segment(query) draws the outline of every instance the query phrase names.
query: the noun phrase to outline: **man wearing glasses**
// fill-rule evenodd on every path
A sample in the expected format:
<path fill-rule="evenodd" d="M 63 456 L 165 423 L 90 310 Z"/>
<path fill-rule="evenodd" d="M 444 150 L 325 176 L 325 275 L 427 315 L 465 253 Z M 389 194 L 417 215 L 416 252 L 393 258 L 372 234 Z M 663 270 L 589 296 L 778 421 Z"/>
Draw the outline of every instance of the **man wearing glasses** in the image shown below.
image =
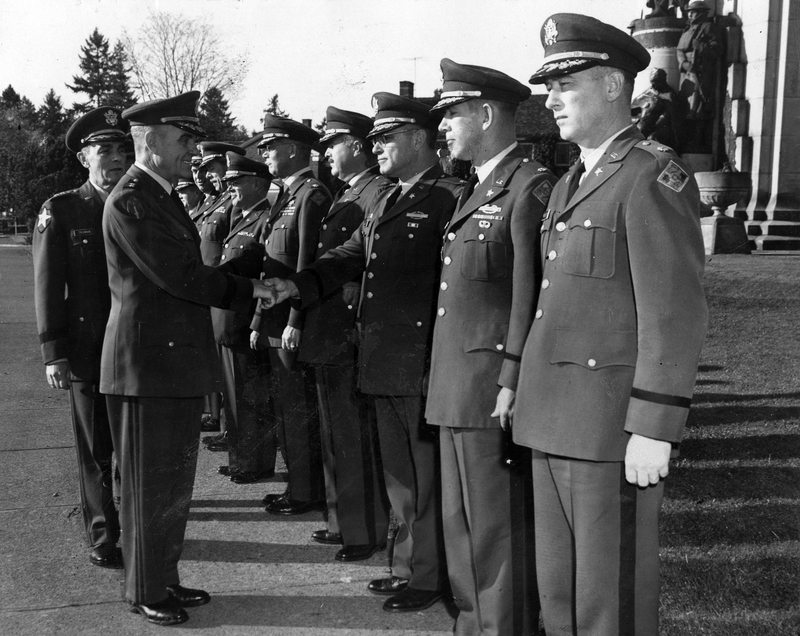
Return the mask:
<path fill-rule="evenodd" d="M 374 401 L 382 462 L 389 499 L 400 526 L 394 544 L 391 577 L 371 581 L 369 591 L 390 596 L 383 607 L 387 612 L 420 611 L 438 602 L 445 573 L 437 463 L 438 443 L 433 430 L 424 423 L 424 388 L 426 383 L 440 269 L 441 240 L 464 183 L 443 173 L 434 147 L 441 114 L 416 101 L 388 93 L 376 93 L 372 99 L 376 109 L 375 125 L 369 134 L 381 173 L 399 181 L 396 187 L 386 192 L 367 212 L 364 223 L 343 246 L 331 250 L 313 264 L 288 279 L 270 279 L 275 295 L 266 301 L 267 306 L 294 297 L 305 308 L 363 272 L 362 294 L 358 313 L 360 326 L 359 389 Z"/>

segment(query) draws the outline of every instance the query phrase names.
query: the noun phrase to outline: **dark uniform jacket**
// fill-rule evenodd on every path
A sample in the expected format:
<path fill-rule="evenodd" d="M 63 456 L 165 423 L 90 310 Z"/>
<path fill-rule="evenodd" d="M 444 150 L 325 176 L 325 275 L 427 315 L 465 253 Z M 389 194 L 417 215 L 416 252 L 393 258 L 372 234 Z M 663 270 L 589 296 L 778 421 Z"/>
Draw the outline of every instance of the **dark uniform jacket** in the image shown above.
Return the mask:
<path fill-rule="evenodd" d="M 455 427 L 498 428 L 500 420 L 491 418 L 500 386 L 516 390 L 522 351 L 533 317 L 541 279 L 539 244 L 541 218 L 556 179 L 546 168 L 528 158 L 518 145 L 496 167 L 454 214 L 444 239 L 442 272 L 433 342 L 432 364 L 425 417 L 429 423 Z"/>
<path fill-rule="evenodd" d="M 264 278 L 280 277 L 287 278 L 312 262 L 316 252 L 320 227 L 323 219 L 330 208 L 332 200 L 330 193 L 314 176 L 310 168 L 301 172 L 298 176 L 283 192 L 270 212 L 267 223 L 265 245 L 266 259 L 263 263 Z M 282 334 L 287 324 L 301 331 L 304 327 L 304 312 L 285 303 L 262 313 L 258 309 L 251 328 L 268 337 L 271 346 L 280 346 Z"/>
<path fill-rule="evenodd" d="M 111 304 L 102 231 L 103 203 L 97 191 L 88 180 L 81 188 L 56 195 L 43 204 L 33 235 L 36 313 L 43 363 L 48 364 L 60 359 L 68 359 L 72 374 L 84 381 L 97 381 L 99 377 L 99 365 L 104 332 Z"/>
<path fill-rule="evenodd" d="M 360 229 L 343 245 L 330 251 L 306 270 L 292 277 L 300 292 L 302 305 L 306 306 L 340 287 L 360 273 L 364 273 L 360 312 L 361 330 L 359 354 L 359 389 L 367 394 L 406 396 L 422 396 L 425 377 L 429 367 L 430 347 L 439 277 L 442 235 L 452 215 L 463 185 L 463 181 L 445 175 L 437 162 L 387 211 L 384 206 L 394 190 L 386 190 L 370 211 Z"/>
<path fill-rule="evenodd" d="M 225 240 L 219 270 L 248 278 L 259 278 L 262 270 L 265 253 L 264 244 L 270 207 L 266 198 L 254 207 L 246 216 L 242 217 Z M 240 349 L 244 348 L 249 350 L 250 325 L 255 311 L 257 300 L 253 299 L 250 306 L 241 311 L 212 308 L 211 313 L 216 342 L 231 348 Z M 233 214 L 237 213 L 239 209 L 233 208 Z"/>
<path fill-rule="evenodd" d="M 643 139 L 638 129 L 630 128 L 614 139 L 595 168 L 587 174 L 572 199 L 567 203 L 570 172 L 561 179 L 552 194 L 542 227 L 543 280 L 537 311 L 524 349 L 517 393 L 513 431 L 515 442 L 555 455 L 598 461 L 623 461 L 630 433 L 667 441 L 680 441 L 693 391 L 699 356 L 707 325 L 707 311 L 701 281 L 704 264 L 704 250 L 699 218 L 699 195 L 695 180 L 671 149 Z"/>
<path fill-rule="evenodd" d="M 106 201 L 103 225 L 112 302 L 103 348 L 100 384 L 100 392 L 115 395 L 159 397 L 197 397 L 221 389 L 221 374 L 208 305 L 237 308 L 249 306 L 253 290 L 250 280 L 224 273 L 202 264 L 197 230 L 174 192 L 171 197 L 152 177 L 134 165 L 121 180 Z"/>
<path fill-rule="evenodd" d="M 355 325 L 361 287 L 361 275 L 357 275 L 354 279 L 344 284 L 343 288 L 324 297 L 307 310 L 303 335 L 298 359 L 303 362 L 327 364 L 355 364 Z M 379 168 L 374 166 L 362 174 L 353 186 L 348 188 L 342 197 L 333 203 L 321 225 L 315 258 L 319 258 L 328 251 L 345 243 L 361 225 L 368 211 L 373 208 L 383 192 L 393 186 L 392 181 L 380 174 Z"/>
<path fill-rule="evenodd" d="M 204 194 L 202 200 L 192 209 L 187 211 L 191 219 L 197 226 L 199 231 L 201 227 L 202 217 L 207 208 L 213 203 L 214 199 L 208 197 Z"/>
<path fill-rule="evenodd" d="M 232 206 L 231 194 L 226 191 L 218 196 L 205 210 L 197 224 L 201 240 L 200 248 L 204 265 L 215 266 L 219 264 L 224 242 L 230 231 L 231 214 Z"/>

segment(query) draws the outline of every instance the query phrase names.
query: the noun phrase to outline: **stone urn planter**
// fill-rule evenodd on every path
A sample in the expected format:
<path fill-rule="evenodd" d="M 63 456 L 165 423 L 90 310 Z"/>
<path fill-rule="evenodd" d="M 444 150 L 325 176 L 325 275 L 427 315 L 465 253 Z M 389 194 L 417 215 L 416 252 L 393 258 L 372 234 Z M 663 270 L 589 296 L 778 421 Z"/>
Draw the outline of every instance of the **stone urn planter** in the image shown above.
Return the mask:
<path fill-rule="evenodd" d="M 729 253 L 752 253 L 743 220 L 726 215 L 726 209 L 750 193 L 751 185 L 751 173 L 728 171 L 717 172 L 696 172 L 695 177 L 697 181 L 702 202 L 711 207 L 714 212 L 713 216 L 701 219 L 705 250 L 706 254 Z"/>

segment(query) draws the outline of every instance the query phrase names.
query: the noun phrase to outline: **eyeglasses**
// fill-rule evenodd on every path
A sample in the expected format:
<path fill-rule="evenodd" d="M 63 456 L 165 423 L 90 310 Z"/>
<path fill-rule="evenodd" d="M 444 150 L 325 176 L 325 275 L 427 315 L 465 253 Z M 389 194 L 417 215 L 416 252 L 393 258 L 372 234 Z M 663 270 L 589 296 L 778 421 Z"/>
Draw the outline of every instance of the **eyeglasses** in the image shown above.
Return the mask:
<path fill-rule="evenodd" d="M 394 136 L 399 135 L 410 132 L 414 132 L 421 129 L 419 128 L 410 128 L 404 130 L 377 135 L 371 137 L 371 142 L 375 145 L 380 145 L 384 146 L 388 144 L 391 140 L 387 138 Z"/>

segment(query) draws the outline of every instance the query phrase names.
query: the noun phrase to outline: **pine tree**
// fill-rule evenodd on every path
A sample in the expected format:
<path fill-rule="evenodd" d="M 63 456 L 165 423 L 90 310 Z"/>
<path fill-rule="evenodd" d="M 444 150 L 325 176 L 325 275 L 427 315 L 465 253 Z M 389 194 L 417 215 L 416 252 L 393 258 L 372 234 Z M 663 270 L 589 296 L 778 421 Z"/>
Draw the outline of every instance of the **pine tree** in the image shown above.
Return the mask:
<path fill-rule="evenodd" d="M 114 47 L 109 60 L 109 91 L 103 104 L 125 109 L 135 104 L 137 101 L 130 86 L 128 62 L 127 55 L 122 42 L 117 42 Z"/>
<path fill-rule="evenodd" d="M 279 103 L 279 94 L 275 94 L 270 98 L 268 107 L 263 111 L 266 113 L 272 115 L 286 117 L 290 117 L 290 115 L 286 112 L 281 109 Z"/>
<path fill-rule="evenodd" d="M 79 112 L 86 112 L 101 105 L 101 99 L 108 91 L 109 75 L 108 71 L 109 61 L 109 42 L 96 27 L 81 50 L 80 68 L 83 74 L 73 76 L 73 85 L 66 84 L 73 92 L 86 94 L 89 98 L 88 102 L 74 104 L 74 109 Z"/>
<path fill-rule="evenodd" d="M 73 76 L 73 85 L 66 84 L 73 92 L 86 94 L 89 98 L 88 102 L 76 103 L 72 107 L 80 114 L 101 106 L 108 105 L 125 108 L 136 103 L 130 88 L 127 64 L 127 56 L 123 46 L 119 41 L 115 44 L 113 51 L 109 53 L 109 42 L 96 28 L 81 48 L 80 67 L 82 74 Z"/>
<path fill-rule="evenodd" d="M 230 115 L 228 102 L 219 88 L 211 87 L 204 95 L 199 106 L 200 125 L 204 128 L 210 139 L 221 141 L 240 141 L 248 138 L 241 135 L 241 130 L 235 124 L 235 119 Z"/>
<path fill-rule="evenodd" d="M 46 95 L 43 105 L 38 109 L 37 114 L 40 128 L 46 137 L 62 141 L 68 127 L 67 122 L 67 116 L 65 112 L 60 98 L 55 93 L 53 88 Z"/>

